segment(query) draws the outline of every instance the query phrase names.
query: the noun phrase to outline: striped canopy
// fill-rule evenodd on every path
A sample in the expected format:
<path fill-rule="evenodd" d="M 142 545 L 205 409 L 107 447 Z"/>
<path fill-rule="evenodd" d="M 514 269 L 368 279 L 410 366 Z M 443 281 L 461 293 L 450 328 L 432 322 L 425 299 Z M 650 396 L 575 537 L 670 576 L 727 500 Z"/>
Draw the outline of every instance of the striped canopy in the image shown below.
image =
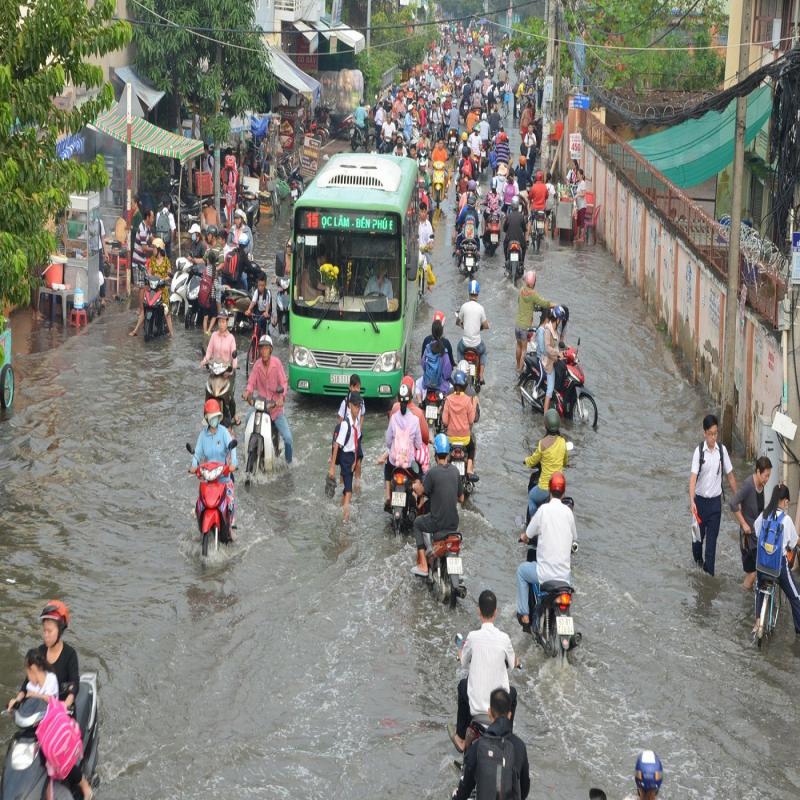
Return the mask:
<path fill-rule="evenodd" d="M 183 162 L 202 154 L 204 147 L 203 142 L 178 135 L 154 125 L 139 117 L 133 117 L 131 144 L 134 148 L 164 157 L 173 158 Z M 127 143 L 127 123 L 126 114 L 118 104 L 96 118 L 92 127 L 123 143 Z"/>

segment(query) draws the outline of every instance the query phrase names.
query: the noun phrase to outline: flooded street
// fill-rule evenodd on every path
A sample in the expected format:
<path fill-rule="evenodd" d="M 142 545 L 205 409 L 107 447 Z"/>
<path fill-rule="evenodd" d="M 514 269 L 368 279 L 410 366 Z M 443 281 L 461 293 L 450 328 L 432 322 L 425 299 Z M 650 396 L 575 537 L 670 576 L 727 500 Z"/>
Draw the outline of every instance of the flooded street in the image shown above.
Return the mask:
<path fill-rule="evenodd" d="M 534 257 L 540 293 L 570 306 L 569 342 L 581 337 L 580 357 L 599 409 L 599 430 L 570 430 L 576 448 L 567 473 L 568 493 L 575 498 L 580 550 L 572 562 L 577 591 L 572 611 L 584 639 L 567 669 L 556 668 L 516 625 L 514 572 L 524 554 L 515 520 L 524 514 L 527 471 L 522 462 L 542 433 L 542 418 L 522 411 L 515 387 L 513 323 L 517 294 L 502 273 L 501 252 L 480 266 L 481 297 L 491 324 L 476 469 L 482 479 L 462 516 L 467 597 L 453 613 L 435 603 L 420 581 L 411 577 L 412 539 L 394 539 L 382 508 L 382 469 L 374 464 L 383 447 L 386 407 L 368 402 L 363 489 L 345 526 L 338 503 L 324 496 L 325 470 L 338 401 L 290 396 L 286 411 L 295 440 L 295 463 L 262 486 L 239 487 L 239 544 L 203 566 L 192 512 L 198 488 L 183 444 L 194 441 L 200 427 L 205 373 L 198 365 L 203 333 L 177 327 L 174 341 L 129 339 L 136 312 L 115 305 L 78 335 L 42 324 L 14 346 L 18 391 L 13 414 L 0 421 L 1 588 L 0 681 L 6 698 L 20 682 L 24 652 L 39 641 L 38 612 L 50 596 L 65 599 L 74 615 L 67 638 L 78 650 L 82 669 L 99 671 L 101 714 L 100 775 L 102 800 L 308 797 L 352 799 L 447 797 L 459 778 L 444 725 L 455 720 L 457 669 L 453 636 L 477 626 L 476 596 L 491 587 L 500 601 L 499 627 L 509 632 L 525 668 L 511 676 L 520 698 L 515 729 L 529 746 L 533 797 L 572 800 L 601 785 L 613 799 L 631 791 L 633 761 L 644 746 L 657 750 L 666 768 L 665 796 L 672 798 L 789 798 L 800 793 L 795 751 L 796 716 L 789 691 L 800 653 L 786 615 L 766 653 L 750 645 L 752 597 L 740 591 L 741 568 L 735 528 L 728 517 L 720 537 L 716 580 L 692 567 L 686 494 L 691 449 L 698 443 L 706 401 L 684 378 L 638 297 L 601 247 L 562 247 L 550 240 L 543 256 Z M 415 360 L 436 308 L 447 313 L 446 334 L 456 346 L 455 310 L 468 298 L 450 256 L 452 201 L 438 233 L 434 263 L 439 281 L 417 312 Z M 257 253 L 271 277 L 287 221 L 275 231 L 264 221 L 256 234 Z M 13 730 L 5 717 L 0 723 L 3 742 Z M 287 344 L 280 343 L 275 353 L 286 364 Z"/>

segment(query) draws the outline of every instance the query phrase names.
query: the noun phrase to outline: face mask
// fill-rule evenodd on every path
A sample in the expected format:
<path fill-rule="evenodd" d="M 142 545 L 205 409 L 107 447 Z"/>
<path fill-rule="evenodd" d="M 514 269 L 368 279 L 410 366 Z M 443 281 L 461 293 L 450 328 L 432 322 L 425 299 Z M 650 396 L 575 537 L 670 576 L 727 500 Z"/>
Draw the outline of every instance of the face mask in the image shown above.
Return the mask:
<path fill-rule="evenodd" d="M 198 235 L 196 234 L 191 234 L 191 239 L 194 243 L 195 242 L 198 240 Z"/>
<path fill-rule="evenodd" d="M 221 422 L 222 416 L 221 414 L 216 414 L 206 418 L 209 428 L 217 428 Z"/>

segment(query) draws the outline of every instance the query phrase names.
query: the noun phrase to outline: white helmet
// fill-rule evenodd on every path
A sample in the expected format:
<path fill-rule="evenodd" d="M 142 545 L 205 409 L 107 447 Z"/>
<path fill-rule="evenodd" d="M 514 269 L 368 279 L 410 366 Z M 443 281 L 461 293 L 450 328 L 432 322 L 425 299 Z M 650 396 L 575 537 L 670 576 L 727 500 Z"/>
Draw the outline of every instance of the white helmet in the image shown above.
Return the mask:
<path fill-rule="evenodd" d="M 469 372 L 469 366 L 468 362 L 464 359 L 460 360 L 457 366 L 456 371 L 461 371 L 465 373 Z"/>
<path fill-rule="evenodd" d="M 486 120 L 487 119 L 487 115 L 486 112 L 482 112 L 481 118 L 482 120 Z"/>
<path fill-rule="evenodd" d="M 201 229 L 199 224 L 195 223 L 190 227 L 189 231 L 189 234 L 199 234 L 201 233 Z"/>

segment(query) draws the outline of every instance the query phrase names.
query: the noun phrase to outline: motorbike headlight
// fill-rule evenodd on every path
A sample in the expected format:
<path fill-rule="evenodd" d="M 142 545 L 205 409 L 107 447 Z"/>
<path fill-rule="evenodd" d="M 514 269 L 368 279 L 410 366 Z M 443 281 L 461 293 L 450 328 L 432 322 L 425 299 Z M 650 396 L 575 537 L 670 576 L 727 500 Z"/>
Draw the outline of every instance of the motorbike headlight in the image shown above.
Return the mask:
<path fill-rule="evenodd" d="M 205 481 L 210 482 L 214 481 L 221 476 L 224 470 L 224 466 L 218 466 L 212 470 L 204 469 L 200 472 Z"/>
<path fill-rule="evenodd" d="M 14 744 L 11 753 L 11 759 L 10 764 L 12 769 L 16 771 L 21 771 L 26 770 L 31 767 L 38 753 L 38 743 L 35 741 L 19 741 Z"/>
<path fill-rule="evenodd" d="M 382 354 L 376 362 L 376 367 L 377 371 L 390 372 L 400 368 L 402 361 L 402 351 L 389 351 Z"/>
<path fill-rule="evenodd" d="M 300 367 L 314 368 L 316 365 L 309 349 L 305 347 L 297 345 L 293 345 L 290 351 L 290 363 Z"/>

